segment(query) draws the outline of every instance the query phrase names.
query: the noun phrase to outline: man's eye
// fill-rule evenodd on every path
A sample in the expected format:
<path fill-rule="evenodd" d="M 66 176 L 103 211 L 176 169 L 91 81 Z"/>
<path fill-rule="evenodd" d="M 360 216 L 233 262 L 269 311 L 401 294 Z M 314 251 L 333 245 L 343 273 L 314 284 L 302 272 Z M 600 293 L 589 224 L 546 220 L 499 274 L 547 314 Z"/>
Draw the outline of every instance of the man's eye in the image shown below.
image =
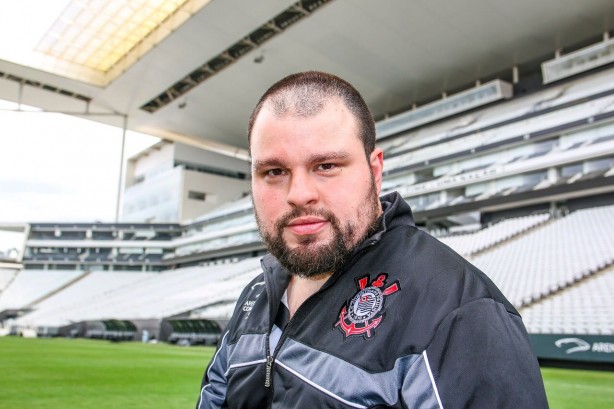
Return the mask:
<path fill-rule="evenodd" d="M 324 164 L 320 164 L 318 167 L 319 170 L 328 171 L 333 169 L 336 168 L 336 165 L 331 163 L 326 163 Z"/>
<path fill-rule="evenodd" d="M 270 176 L 274 177 L 283 175 L 283 170 L 278 168 L 274 169 L 271 169 L 267 171 L 266 172 L 266 176 Z"/>

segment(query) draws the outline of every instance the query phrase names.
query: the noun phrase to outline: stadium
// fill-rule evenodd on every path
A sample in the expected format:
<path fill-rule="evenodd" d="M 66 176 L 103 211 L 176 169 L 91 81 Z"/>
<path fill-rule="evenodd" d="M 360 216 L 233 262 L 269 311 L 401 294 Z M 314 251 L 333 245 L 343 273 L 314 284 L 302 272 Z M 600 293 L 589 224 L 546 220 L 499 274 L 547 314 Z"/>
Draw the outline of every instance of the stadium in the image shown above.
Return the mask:
<path fill-rule="evenodd" d="M 289 73 L 310 69 L 332 72 L 352 82 L 364 96 L 376 120 L 377 142 L 384 151 L 383 193 L 398 191 L 412 208 L 417 225 L 482 269 L 521 313 L 536 354 L 543 365 L 611 370 L 614 366 L 614 41 L 614 9 L 609 1 L 564 2 L 556 0 L 534 2 L 352 1 L 342 0 L 262 1 L 247 7 L 240 1 L 189 0 L 162 2 L 134 2 L 141 6 L 99 6 L 71 0 L 38 46 L 45 53 L 36 65 L 0 59 L 0 99 L 83 117 L 160 137 L 163 141 L 125 161 L 122 198 L 116 222 L 2 224 L 2 229 L 24 232 L 23 246 L 0 259 L 0 331 L 7 336 L 106 339 L 116 341 L 159 341 L 182 345 L 216 345 L 243 288 L 261 271 L 260 260 L 266 251 L 259 236 L 249 191 L 250 168 L 245 131 L 251 110 L 266 87 Z M 95 15 L 104 16 L 117 37 L 109 39 L 109 54 L 96 55 L 82 39 L 93 25 Z M 150 27 L 130 44 L 119 28 L 130 25 Z M 120 23 L 120 17 L 138 9 L 144 20 Z"/>

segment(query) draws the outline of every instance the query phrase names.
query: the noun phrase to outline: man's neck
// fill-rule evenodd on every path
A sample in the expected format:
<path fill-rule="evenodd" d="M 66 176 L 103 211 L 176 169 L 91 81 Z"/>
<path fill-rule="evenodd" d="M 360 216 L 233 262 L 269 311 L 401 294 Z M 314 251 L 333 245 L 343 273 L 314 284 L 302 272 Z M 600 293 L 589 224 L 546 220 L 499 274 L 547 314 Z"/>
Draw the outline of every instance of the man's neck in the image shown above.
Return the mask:
<path fill-rule="evenodd" d="M 287 290 L 287 294 L 290 319 L 294 316 L 294 314 L 302 304 L 306 300 L 320 289 L 332 274 L 328 273 L 314 278 L 305 278 L 303 277 L 291 276 Z"/>

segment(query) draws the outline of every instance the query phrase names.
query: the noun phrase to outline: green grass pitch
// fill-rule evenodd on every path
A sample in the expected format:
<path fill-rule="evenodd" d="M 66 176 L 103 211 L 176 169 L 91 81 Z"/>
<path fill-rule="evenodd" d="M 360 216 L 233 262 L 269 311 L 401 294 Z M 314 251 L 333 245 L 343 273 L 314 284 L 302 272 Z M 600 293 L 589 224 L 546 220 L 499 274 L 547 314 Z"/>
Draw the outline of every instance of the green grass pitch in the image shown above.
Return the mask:
<path fill-rule="evenodd" d="M 198 395 L 203 370 L 214 352 L 213 348 L 189 348 L 160 344 L 144 344 L 135 342 L 117 343 L 77 339 L 25 339 L 13 337 L 2 337 L 0 343 L 0 408 L 51 409 L 129 408 L 133 409 L 148 408 L 194 408 Z"/>
<path fill-rule="evenodd" d="M 129 408 L 133 409 L 148 408 L 194 408 L 197 397 L 202 373 L 215 349 L 199 347 L 187 348 L 161 344 L 123 343 L 119 344 L 102 341 L 55 339 L 25 339 L 13 337 L 2 337 L 0 341 L 0 408 L 56 409 L 61 408 Z M 544 368 L 543 373 L 550 406 L 554 409 L 567 409 L 584 408 L 599 409 L 614 408 L 614 372 L 571 370 Z"/>

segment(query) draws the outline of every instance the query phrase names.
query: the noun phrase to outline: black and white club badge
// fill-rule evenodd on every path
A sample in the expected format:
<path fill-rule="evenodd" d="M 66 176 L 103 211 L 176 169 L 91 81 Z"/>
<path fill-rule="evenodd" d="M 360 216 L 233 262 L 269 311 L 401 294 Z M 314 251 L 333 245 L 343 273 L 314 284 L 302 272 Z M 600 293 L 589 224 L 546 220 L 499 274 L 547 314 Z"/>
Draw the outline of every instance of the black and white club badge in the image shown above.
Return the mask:
<path fill-rule="evenodd" d="M 386 287 L 386 281 L 389 275 L 385 273 L 380 273 L 375 280 L 369 282 L 370 276 L 368 275 L 358 279 L 356 283 L 359 291 L 352 297 L 350 301 L 343 305 L 339 314 L 339 319 L 335 326 L 341 330 L 345 337 L 356 335 L 363 335 L 367 340 L 373 336 L 375 328 L 380 324 L 384 317 L 385 312 L 384 307 L 385 299 L 390 295 L 400 290 L 400 283 L 397 281 Z"/>

